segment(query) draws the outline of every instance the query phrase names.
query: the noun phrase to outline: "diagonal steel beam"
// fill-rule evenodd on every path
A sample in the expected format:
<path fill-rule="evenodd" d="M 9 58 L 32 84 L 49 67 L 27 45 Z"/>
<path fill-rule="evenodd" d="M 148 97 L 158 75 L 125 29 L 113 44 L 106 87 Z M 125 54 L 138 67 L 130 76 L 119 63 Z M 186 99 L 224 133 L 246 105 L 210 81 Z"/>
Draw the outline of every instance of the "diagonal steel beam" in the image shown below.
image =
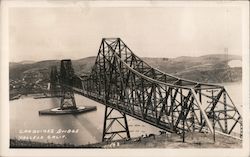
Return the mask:
<path fill-rule="evenodd" d="M 199 100 L 198 96 L 195 91 L 194 89 L 191 89 L 192 94 L 193 92 L 194 99 L 198 106 L 198 107 L 200 110 L 202 114 L 205 119 L 207 125 L 211 133 L 213 133 L 213 129 L 211 124 L 206 114 L 204 107 L 204 104 L 203 106 Z"/>

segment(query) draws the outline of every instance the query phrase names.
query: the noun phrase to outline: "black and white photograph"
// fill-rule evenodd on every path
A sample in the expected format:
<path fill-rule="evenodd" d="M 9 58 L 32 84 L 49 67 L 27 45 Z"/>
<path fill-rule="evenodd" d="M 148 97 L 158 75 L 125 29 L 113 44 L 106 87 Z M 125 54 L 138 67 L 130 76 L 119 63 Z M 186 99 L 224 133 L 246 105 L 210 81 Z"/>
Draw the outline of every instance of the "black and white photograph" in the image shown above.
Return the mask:
<path fill-rule="evenodd" d="M 2 20 L 1 87 L 1 132 L 2 142 L 1 151 L 3 156 L 19 156 L 18 150 L 26 155 L 31 151 L 47 152 L 61 153 L 67 150 L 78 155 L 91 155 L 91 151 L 97 156 L 107 155 L 130 156 L 148 156 L 145 151 L 155 152 L 161 156 L 167 156 L 168 151 L 172 156 L 215 156 L 209 150 L 216 151 L 218 156 L 249 156 L 249 1 L 194 1 L 190 2 L 152 1 L 123 1 L 106 3 L 102 1 L 39 1 L 3 1 L 1 12 L 3 16 Z M 106 150 L 115 151 L 109 154 Z"/>

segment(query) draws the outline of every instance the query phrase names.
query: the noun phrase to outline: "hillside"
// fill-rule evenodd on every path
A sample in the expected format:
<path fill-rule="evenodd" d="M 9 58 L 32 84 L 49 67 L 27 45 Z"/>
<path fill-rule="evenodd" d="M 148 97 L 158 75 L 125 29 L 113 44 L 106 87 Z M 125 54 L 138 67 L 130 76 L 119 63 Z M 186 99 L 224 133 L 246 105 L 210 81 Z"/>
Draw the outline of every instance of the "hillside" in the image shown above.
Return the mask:
<path fill-rule="evenodd" d="M 146 62 L 153 67 L 157 68 L 162 71 L 169 73 L 176 76 L 196 81 L 213 83 L 230 82 L 241 81 L 242 73 L 242 67 L 233 67 L 231 68 L 228 64 L 229 61 L 234 60 L 241 60 L 241 56 L 229 55 L 214 54 L 212 55 L 208 55 L 197 57 L 188 57 L 184 56 L 175 58 L 141 58 Z M 59 65 L 60 60 L 45 60 L 47 61 L 34 62 L 30 61 L 28 62 L 24 62 L 16 63 L 10 62 L 10 76 L 9 74 L 11 80 L 22 79 L 25 73 L 34 73 L 32 72 L 40 73 L 44 76 L 48 77 L 49 72 L 49 68 L 54 65 Z M 91 69 L 95 62 L 95 57 L 89 57 L 77 60 L 73 60 L 73 65 L 76 73 L 87 73 L 91 71 Z"/>

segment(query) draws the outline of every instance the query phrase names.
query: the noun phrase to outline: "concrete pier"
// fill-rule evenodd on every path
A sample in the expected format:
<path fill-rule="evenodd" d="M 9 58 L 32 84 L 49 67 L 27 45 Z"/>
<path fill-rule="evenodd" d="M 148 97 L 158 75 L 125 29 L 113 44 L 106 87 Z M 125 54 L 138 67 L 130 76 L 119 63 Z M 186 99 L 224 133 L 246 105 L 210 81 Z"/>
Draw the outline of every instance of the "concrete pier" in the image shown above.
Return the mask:
<path fill-rule="evenodd" d="M 74 109 L 74 108 L 65 109 L 61 109 L 60 107 L 48 109 L 39 111 L 39 114 L 42 115 L 54 115 L 69 114 L 75 114 L 84 113 L 92 111 L 95 111 L 97 109 L 96 106 L 78 106 L 78 107 Z"/>

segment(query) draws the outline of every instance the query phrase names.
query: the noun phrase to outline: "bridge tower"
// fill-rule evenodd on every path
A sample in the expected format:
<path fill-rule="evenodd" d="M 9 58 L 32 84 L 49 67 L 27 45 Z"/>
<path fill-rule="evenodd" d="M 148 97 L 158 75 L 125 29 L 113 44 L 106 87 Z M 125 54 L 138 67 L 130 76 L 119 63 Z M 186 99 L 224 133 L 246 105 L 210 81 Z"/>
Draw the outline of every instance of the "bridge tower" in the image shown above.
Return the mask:
<path fill-rule="evenodd" d="M 76 106 L 76 102 L 75 100 L 73 86 L 75 81 L 74 78 L 75 76 L 71 60 L 69 59 L 64 59 L 66 60 L 61 60 L 60 68 L 60 72 L 58 73 L 57 71 L 57 67 L 55 66 L 51 68 L 50 82 L 51 86 L 50 87 L 51 93 L 51 97 L 60 97 L 60 103 L 59 107 L 39 111 L 39 114 L 47 114 L 51 115 L 64 114 L 72 114 L 83 113 L 92 111 L 96 110 L 96 106 Z"/>
<path fill-rule="evenodd" d="M 67 59 L 63 60 L 61 60 L 60 74 L 60 78 L 59 80 L 60 82 L 62 95 L 60 104 L 60 108 L 61 110 L 68 109 L 76 109 L 76 103 L 75 101 L 73 89 L 72 90 L 73 83 L 74 69 L 73 71 L 71 60 Z"/>
<path fill-rule="evenodd" d="M 102 85 L 103 92 L 99 87 L 98 92 L 101 93 L 99 94 L 104 93 L 105 108 L 104 120 L 102 141 L 111 141 L 117 138 L 124 139 L 130 139 L 130 134 L 128 125 L 126 115 L 125 113 L 113 108 L 108 106 L 109 102 L 113 99 L 112 94 L 115 94 L 112 92 L 120 93 L 120 94 L 116 96 L 122 99 L 122 94 L 121 94 L 123 89 L 122 85 L 118 86 L 116 86 L 119 91 L 113 90 L 113 86 L 110 85 L 110 82 L 116 81 L 115 77 L 120 77 L 116 72 L 121 70 L 122 68 L 120 64 L 120 66 L 112 67 L 109 64 L 112 62 L 114 62 L 113 57 L 110 51 L 110 48 L 107 48 L 107 44 L 105 40 L 103 40 L 101 44 L 101 46 L 97 60 L 98 66 L 95 67 L 100 70 L 99 73 L 101 76 L 96 80 L 101 81 L 100 78 L 104 78 L 104 82 L 99 82 L 100 84 L 100 88 Z M 107 58 L 105 57 L 108 56 Z"/>

